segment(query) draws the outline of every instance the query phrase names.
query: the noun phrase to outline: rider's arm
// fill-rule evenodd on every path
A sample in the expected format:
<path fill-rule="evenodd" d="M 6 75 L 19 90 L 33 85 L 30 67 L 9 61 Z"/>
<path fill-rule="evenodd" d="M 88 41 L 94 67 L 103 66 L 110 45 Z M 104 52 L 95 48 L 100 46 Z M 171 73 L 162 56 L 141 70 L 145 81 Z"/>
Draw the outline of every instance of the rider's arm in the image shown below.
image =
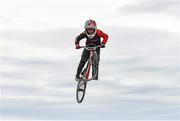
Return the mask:
<path fill-rule="evenodd" d="M 85 38 L 85 32 L 82 32 L 81 34 L 76 37 L 75 41 L 75 45 L 79 45 L 80 40 L 84 38 Z"/>
<path fill-rule="evenodd" d="M 102 44 L 106 44 L 108 39 L 108 35 L 102 31 L 98 29 L 96 31 L 99 36 L 103 38 L 102 43 Z"/>

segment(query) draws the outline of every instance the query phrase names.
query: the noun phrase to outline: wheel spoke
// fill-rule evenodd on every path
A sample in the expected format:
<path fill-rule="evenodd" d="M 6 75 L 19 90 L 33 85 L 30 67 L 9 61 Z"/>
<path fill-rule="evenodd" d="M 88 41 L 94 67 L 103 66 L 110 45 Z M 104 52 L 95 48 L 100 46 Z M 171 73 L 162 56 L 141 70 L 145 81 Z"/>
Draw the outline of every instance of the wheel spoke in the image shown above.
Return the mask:
<path fill-rule="evenodd" d="M 84 86 L 84 82 L 80 84 L 79 87 L 83 87 Z"/>

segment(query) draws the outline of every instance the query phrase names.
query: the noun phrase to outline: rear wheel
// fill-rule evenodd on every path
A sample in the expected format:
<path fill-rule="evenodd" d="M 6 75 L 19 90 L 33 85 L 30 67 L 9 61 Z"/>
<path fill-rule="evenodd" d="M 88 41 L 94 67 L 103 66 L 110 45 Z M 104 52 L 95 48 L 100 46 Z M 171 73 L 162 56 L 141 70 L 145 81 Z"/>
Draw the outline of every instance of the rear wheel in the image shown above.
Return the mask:
<path fill-rule="evenodd" d="M 81 103 L 83 100 L 85 95 L 86 89 L 86 84 L 88 83 L 82 80 L 81 80 L 79 81 L 78 81 L 76 93 L 76 98 L 78 103 Z"/>

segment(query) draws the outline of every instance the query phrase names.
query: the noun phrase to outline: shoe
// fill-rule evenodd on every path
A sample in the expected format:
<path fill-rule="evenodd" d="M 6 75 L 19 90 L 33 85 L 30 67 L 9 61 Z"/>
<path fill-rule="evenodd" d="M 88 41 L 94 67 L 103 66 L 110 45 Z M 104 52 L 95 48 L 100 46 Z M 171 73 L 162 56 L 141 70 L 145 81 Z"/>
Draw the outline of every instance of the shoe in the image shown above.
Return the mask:
<path fill-rule="evenodd" d="M 78 76 L 76 76 L 75 79 L 76 81 L 80 81 L 82 79 Z"/>
<path fill-rule="evenodd" d="M 98 80 L 98 77 L 94 77 L 96 78 L 93 78 L 93 80 Z"/>
<path fill-rule="evenodd" d="M 96 78 L 94 80 L 98 81 L 100 79 Z"/>

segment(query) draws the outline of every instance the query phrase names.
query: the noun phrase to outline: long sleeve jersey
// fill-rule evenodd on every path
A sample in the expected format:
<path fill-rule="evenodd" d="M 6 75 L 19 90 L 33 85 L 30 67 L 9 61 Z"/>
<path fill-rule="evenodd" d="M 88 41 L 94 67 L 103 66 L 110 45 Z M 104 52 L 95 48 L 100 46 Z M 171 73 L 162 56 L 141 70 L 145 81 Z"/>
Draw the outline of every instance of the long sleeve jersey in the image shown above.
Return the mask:
<path fill-rule="evenodd" d="M 96 35 L 91 39 L 88 37 L 85 31 L 80 34 L 80 35 L 76 37 L 75 42 L 75 44 L 79 44 L 80 41 L 84 38 L 86 38 L 86 45 L 92 44 L 97 45 L 106 44 L 108 39 L 108 35 L 102 31 L 98 29 L 96 29 Z M 101 38 L 103 38 L 102 42 L 101 43 Z"/>

